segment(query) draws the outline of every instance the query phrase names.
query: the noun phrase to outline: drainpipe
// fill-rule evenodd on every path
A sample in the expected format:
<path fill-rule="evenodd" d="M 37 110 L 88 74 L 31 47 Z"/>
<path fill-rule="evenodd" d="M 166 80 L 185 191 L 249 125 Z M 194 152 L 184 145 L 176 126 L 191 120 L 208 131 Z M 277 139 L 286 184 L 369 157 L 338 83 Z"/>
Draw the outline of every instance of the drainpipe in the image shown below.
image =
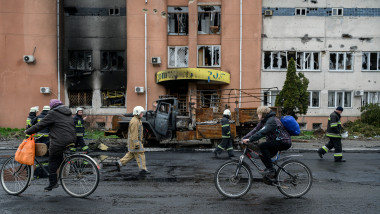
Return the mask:
<path fill-rule="evenodd" d="M 239 58 L 240 62 L 239 63 L 240 69 L 239 67 L 240 71 L 239 88 L 239 108 L 241 108 L 241 102 L 242 90 L 241 92 L 242 86 L 242 0 L 240 0 L 240 51 L 239 56 L 240 54 Z"/>
<path fill-rule="evenodd" d="M 145 106 L 145 110 L 147 110 L 148 102 L 147 85 L 147 13 L 145 13 L 145 102 L 146 102 Z"/>
<path fill-rule="evenodd" d="M 57 0 L 57 67 L 58 79 L 57 77 L 58 83 L 58 94 L 57 99 L 60 100 L 60 47 L 59 40 L 60 26 L 59 21 L 60 21 L 59 17 L 60 13 L 59 14 L 60 8 L 60 4 L 59 0 Z"/>

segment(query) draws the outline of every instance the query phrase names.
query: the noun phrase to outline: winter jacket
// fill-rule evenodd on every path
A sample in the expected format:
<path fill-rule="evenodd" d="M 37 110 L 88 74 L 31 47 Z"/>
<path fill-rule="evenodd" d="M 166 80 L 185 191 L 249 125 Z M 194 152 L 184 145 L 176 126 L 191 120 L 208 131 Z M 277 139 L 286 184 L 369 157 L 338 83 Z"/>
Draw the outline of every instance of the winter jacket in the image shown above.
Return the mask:
<path fill-rule="evenodd" d="M 32 120 L 31 124 L 34 125 L 41 121 L 48 113 L 48 112 L 49 111 L 45 110 L 43 111 L 36 117 Z M 48 137 L 49 133 L 49 129 L 48 127 L 38 132 L 38 134 L 34 136 L 37 137 L 43 135 L 45 136 L 43 137 Z"/>
<path fill-rule="evenodd" d="M 222 139 L 226 138 L 229 139 L 231 138 L 231 131 L 229 121 L 229 116 L 227 115 L 223 115 L 223 117 L 221 121 L 222 129 Z"/>
<path fill-rule="evenodd" d="M 144 152 L 144 148 L 142 143 L 143 137 L 143 126 L 141 120 L 138 116 L 134 116 L 131 120 L 129 124 L 128 133 L 128 140 L 127 138 L 128 150 L 130 152 Z"/>
<path fill-rule="evenodd" d="M 271 111 L 265 118 L 261 120 L 259 124 L 250 132 L 245 136 L 244 135 L 243 139 L 248 139 L 251 141 L 250 142 L 258 140 L 264 136 L 266 136 L 266 140 L 267 142 L 280 141 L 291 144 L 291 139 L 290 135 L 286 130 L 279 119 L 276 116 L 275 112 Z"/>
<path fill-rule="evenodd" d="M 341 117 L 342 116 L 335 111 L 332 113 L 331 113 L 328 119 L 328 124 L 326 132 L 326 136 L 328 137 L 337 138 L 341 138 L 342 128 L 340 120 Z"/>
<path fill-rule="evenodd" d="M 39 122 L 35 125 L 25 131 L 29 135 L 40 131 L 47 127 L 50 129 L 50 146 L 49 150 L 52 152 L 57 150 L 61 150 L 71 143 L 75 143 L 76 139 L 75 126 L 74 128 L 73 120 L 70 109 L 67 106 L 60 105 L 52 109 L 51 109 L 45 117 Z"/>
<path fill-rule="evenodd" d="M 84 136 L 85 129 L 84 128 L 84 121 L 82 117 L 83 116 L 81 116 L 77 114 L 76 114 L 74 118 L 74 123 L 76 131 L 76 136 Z"/>

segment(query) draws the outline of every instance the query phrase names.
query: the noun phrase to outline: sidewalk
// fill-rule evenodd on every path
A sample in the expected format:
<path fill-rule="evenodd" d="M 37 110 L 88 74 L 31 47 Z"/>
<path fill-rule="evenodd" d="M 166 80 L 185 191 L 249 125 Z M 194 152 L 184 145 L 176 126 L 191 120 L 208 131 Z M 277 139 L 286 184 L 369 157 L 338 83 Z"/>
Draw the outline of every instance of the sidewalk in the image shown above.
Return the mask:
<path fill-rule="evenodd" d="M 147 147 L 145 151 L 189 151 L 208 152 L 213 150 L 208 142 L 196 141 L 179 142 L 169 141 L 159 147 Z M 369 152 L 374 153 L 380 153 L 380 139 L 371 139 L 369 140 L 342 140 L 343 152 L 357 153 Z M 327 143 L 328 139 L 319 139 L 317 140 L 294 140 L 291 148 L 287 151 L 294 152 L 314 152 L 321 147 Z M 108 152 L 120 152 L 122 153 L 126 151 L 125 143 L 125 139 L 112 139 L 108 140 L 104 140 L 98 141 L 90 140 L 86 140 L 86 143 L 93 143 L 97 144 L 102 143 L 108 147 Z M 21 140 L 8 140 L 6 141 L 0 141 L 0 150 L 16 150 L 18 146 L 21 142 Z"/>

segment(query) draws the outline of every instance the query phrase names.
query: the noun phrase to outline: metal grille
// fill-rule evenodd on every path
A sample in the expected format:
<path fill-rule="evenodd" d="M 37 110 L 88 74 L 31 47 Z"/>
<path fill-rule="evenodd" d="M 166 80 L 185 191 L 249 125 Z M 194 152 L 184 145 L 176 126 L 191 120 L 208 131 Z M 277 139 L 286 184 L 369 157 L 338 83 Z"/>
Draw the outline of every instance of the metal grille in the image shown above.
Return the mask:
<path fill-rule="evenodd" d="M 69 100 L 70 104 L 69 105 L 70 107 L 85 106 L 92 106 L 92 92 L 90 91 L 84 91 L 86 92 L 80 91 L 81 92 L 75 91 L 69 91 L 68 97 L 69 95 Z"/>
<path fill-rule="evenodd" d="M 169 67 L 188 67 L 188 47 L 184 46 L 179 46 L 175 47 L 169 47 L 168 53 L 169 63 Z"/>

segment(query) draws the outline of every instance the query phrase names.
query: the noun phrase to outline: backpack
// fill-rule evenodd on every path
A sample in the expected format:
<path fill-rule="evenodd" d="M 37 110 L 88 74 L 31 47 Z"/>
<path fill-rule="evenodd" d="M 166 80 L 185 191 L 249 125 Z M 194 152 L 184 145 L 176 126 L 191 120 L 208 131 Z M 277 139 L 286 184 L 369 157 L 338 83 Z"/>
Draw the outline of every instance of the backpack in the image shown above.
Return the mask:
<path fill-rule="evenodd" d="M 283 116 L 285 117 L 281 117 L 280 121 L 291 136 L 298 136 L 300 133 L 300 129 L 299 125 L 293 116 Z"/>

